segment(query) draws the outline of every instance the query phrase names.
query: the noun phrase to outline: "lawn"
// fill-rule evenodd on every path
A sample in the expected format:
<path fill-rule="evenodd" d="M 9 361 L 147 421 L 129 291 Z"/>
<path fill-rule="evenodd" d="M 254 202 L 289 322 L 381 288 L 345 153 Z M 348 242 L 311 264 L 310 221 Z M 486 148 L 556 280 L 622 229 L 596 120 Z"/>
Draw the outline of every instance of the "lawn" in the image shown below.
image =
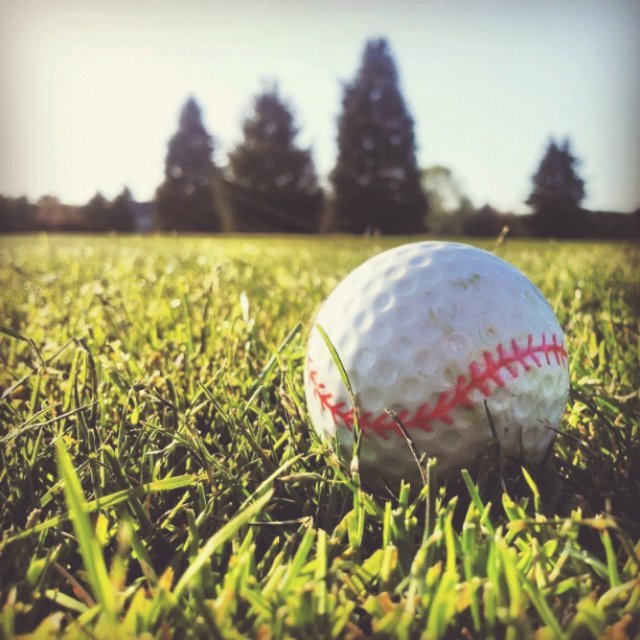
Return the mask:
<path fill-rule="evenodd" d="M 493 448 L 479 453 L 479 469 L 439 484 L 436 466 L 422 491 L 369 494 L 309 425 L 302 388 L 306 337 L 316 308 L 342 277 L 366 258 L 403 239 L 319 238 L 38 237 L 1 237 L 0 243 L 0 638 L 38 631 L 40 637 L 326 638 L 330 637 L 473 638 L 636 638 L 640 630 L 640 253 L 632 244 L 507 241 L 496 251 L 526 273 L 549 299 L 566 333 L 571 367 L 571 397 L 550 458 L 540 467 L 501 457 Z"/>

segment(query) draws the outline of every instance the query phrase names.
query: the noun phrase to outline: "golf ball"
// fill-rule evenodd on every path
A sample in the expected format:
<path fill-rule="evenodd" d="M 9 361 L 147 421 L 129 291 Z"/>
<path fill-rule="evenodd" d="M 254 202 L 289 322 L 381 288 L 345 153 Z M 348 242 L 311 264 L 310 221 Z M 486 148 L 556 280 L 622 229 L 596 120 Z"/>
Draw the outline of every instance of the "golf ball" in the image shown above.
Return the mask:
<path fill-rule="evenodd" d="M 539 290 L 518 270 L 492 253 L 463 244 L 443 242 L 419 242 L 394 248 L 373 257 L 351 272 L 331 293 L 319 311 L 309 339 L 304 377 L 308 408 L 314 428 L 324 437 L 339 444 L 342 454 L 349 458 L 353 451 L 355 414 L 363 433 L 359 461 L 361 476 L 373 484 L 394 483 L 401 479 L 416 481 L 421 477 L 414 457 L 397 421 L 403 425 L 419 456 L 437 457 L 439 474 L 446 476 L 471 464 L 496 437 L 503 454 L 538 463 L 550 446 L 568 399 L 569 379 L 565 339 L 553 311 Z M 344 367 L 353 395 L 348 392 L 338 367 L 318 327 L 323 328 Z"/>

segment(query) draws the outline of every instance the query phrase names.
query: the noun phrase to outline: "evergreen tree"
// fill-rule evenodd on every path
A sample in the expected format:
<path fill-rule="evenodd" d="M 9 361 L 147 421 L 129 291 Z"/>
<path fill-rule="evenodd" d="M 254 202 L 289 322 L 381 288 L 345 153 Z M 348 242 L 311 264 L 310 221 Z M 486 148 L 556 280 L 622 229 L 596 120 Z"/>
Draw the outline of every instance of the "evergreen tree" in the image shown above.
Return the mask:
<path fill-rule="evenodd" d="M 344 87 L 343 111 L 339 119 L 338 146 L 338 160 L 331 177 L 335 192 L 334 225 L 337 229 L 357 233 L 370 229 L 376 229 L 383 233 L 416 233 L 424 230 L 424 220 L 427 209 L 427 201 L 420 182 L 420 172 L 416 164 L 414 124 L 400 90 L 397 69 L 385 39 L 367 41 L 361 65 L 355 79 Z"/>
<path fill-rule="evenodd" d="M 82 213 L 86 219 L 87 229 L 94 232 L 104 232 L 111 228 L 109 224 L 110 204 L 106 198 L 99 192 L 96 193 L 82 209 Z"/>
<path fill-rule="evenodd" d="M 35 207 L 29 202 L 25 196 L 15 198 L 11 198 L 0 195 L 0 233 L 23 232 L 36 230 Z"/>
<path fill-rule="evenodd" d="M 17 231 L 28 231 L 35 230 L 35 216 L 34 207 L 24 195 L 13 200 L 14 230 Z"/>
<path fill-rule="evenodd" d="M 295 139 L 298 133 L 291 108 L 279 95 L 276 86 L 257 95 L 254 100 L 252 113 L 243 123 L 243 141 L 229 154 L 229 173 L 228 182 L 234 229 L 241 231 L 313 232 L 317 230 L 323 199 L 310 151 L 296 146 Z"/>
<path fill-rule="evenodd" d="M 213 148 L 213 140 L 202 124 L 200 108 L 193 98 L 189 98 L 181 112 L 178 131 L 169 141 L 165 165 L 165 180 L 156 193 L 156 209 L 160 228 L 167 230 L 196 231 L 219 231 L 221 226 L 220 219 L 215 206 L 212 187 L 215 169 L 212 158 Z"/>
<path fill-rule="evenodd" d="M 9 199 L 1 195 L 0 196 L 0 233 L 5 233 L 12 232 L 14 228 L 12 217 L 12 213 Z"/>
<path fill-rule="evenodd" d="M 133 198 L 129 189 L 125 187 L 121 193 L 115 198 L 112 204 L 109 219 L 109 228 L 119 232 L 129 233 L 135 231 L 135 223 L 133 213 Z"/>
<path fill-rule="evenodd" d="M 580 205 L 585 196 L 584 181 L 578 176 L 575 167 L 580 163 L 572 153 L 568 139 L 561 145 L 557 145 L 552 138 L 536 173 L 532 178 L 533 188 L 527 202 L 534 210 L 533 222 L 538 235 L 563 237 L 581 235 L 588 231 L 585 227 L 586 219 Z"/>

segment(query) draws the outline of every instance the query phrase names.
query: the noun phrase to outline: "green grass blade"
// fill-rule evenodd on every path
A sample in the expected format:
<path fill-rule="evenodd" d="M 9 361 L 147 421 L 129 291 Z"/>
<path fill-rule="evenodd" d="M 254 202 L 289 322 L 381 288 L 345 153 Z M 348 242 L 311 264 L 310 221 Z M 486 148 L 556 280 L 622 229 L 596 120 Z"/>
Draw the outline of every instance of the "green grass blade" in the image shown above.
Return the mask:
<path fill-rule="evenodd" d="M 86 509 L 87 505 L 78 476 L 75 471 L 71 458 L 64 445 L 62 440 L 57 440 L 56 445 L 56 454 L 59 474 L 64 483 L 64 493 L 70 517 L 72 521 L 78 542 L 80 551 L 91 587 L 96 600 L 101 606 L 108 619 L 115 620 L 118 608 L 116 596 L 111 583 L 100 545 L 92 529 L 90 520 Z"/>
<path fill-rule="evenodd" d="M 347 391 L 351 401 L 353 410 L 354 449 L 353 454 L 353 462 L 355 462 L 355 470 L 358 471 L 359 458 L 362 439 L 362 433 L 359 422 L 359 412 L 355 395 L 345 368 L 337 351 L 326 331 L 319 325 L 315 325 L 329 351 L 333 361 L 337 368 L 341 379 Z M 359 479 L 359 470 L 357 476 Z"/>
<path fill-rule="evenodd" d="M 197 482 L 205 479 L 204 475 L 183 475 L 151 482 L 132 488 L 115 492 L 84 504 L 84 512 L 88 514 L 100 509 L 107 509 L 128 501 L 133 497 L 139 498 L 148 495 L 165 491 L 170 491 L 190 486 Z M 57 526 L 66 521 L 71 517 L 70 512 L 51 518 L 6 539 L 5 544 L 9 544 L 23 539 L 29 536 Z"/>
<path fill-rule="evenodd" d="M 179 598 L 188 586 L 191 580 L 207 562 L 212 555 L 226 542 L 237 533 L 240 528 L 246 524 L 258 513 L 264 508 L 271 498 L 274 490 L 270 490 L 242 511 L 237 514 L 211 537 L 200 550 L 198 554 L 186 570 L 176 585 L 173 593 L 176 598 Z"/>

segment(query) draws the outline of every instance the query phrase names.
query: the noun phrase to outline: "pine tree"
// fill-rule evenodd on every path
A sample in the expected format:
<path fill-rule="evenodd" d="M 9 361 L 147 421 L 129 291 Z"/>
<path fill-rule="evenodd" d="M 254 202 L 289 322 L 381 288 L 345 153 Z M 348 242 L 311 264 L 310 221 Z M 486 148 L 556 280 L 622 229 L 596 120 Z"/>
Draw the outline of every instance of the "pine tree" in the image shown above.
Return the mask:
<path fill-rule="evenodd" d="M 115 198 L 111 206 L 109 221 L 109 225 L 110 229 L 120 232 L 128 233 L 135 231 L 135 223 L 133 213 L 133 198 L 129 189 L 125 187 L 121 193 Z"/>
<path fill-rule="evenodd" d="M 0 233 L 23 232 L 33 231 L 37 229 L 35 211 L 35 207 L 23 196 L 16 198 L 11 198 L 0 195 Z"/>
<path fill-rule="evenodd" d="M 13 226 L 12 213 L 9 199 L 1 195 L 0 196 L 0 233 L 8 233 L 14 230 Z"/>
<path fill-rule="evenodd" d="M 243 140 L 229 155 L 229 173 L 228 182 L 234 229 L 239 231 L 286 232 L 313 232 L 317 230 L 323 199 L 310 151 L 296 146 L 295 140 L 298 133 L 291 107 L 280 97 L 277 87 L 272 87 L 254 97 L 252 113 L 243 123 Z"/>
<path fill-rule="evenodd" d="M 376 229 L 383 233 L 416 233 L 424 230 L 424 220 L 427 209 L 427 201 L 421 186 L 419 170 L 416 163 L 414 124 L 400 90 L 397 69 L 385 39 L 367 41 L 361 65 L 355 79 L 344 87 L 343 111 L 339 119 L 338 146 L 338 161 L 330 177 L 335 190 L 334 225 L 336 229 L 362 234 L 366 229 Z"/>
<path fill-rule="evenodd" d="M 87 204 L 82 207 L 82 212 L 86 220 L 87 229 L 94 232 L 103 232 L 110 229 L 109 223 L 110 207 L 109 201 L 98 191 L 89 201 Z M 57 206 L 60 207 L 60 202 Z"/>
<path fill-rule="evenodd" d="M 587 230 L 585 226 L 586 220 L 581 205 L 585 195 L 584 181 L 577 175 L 576 166 L 580 163 L 572 153 L 568 139 L 561 145 L 557 145 L 552 138 L 536 173 L 532 178 L 533 188 L 527 202 L 534 210 L 533 223 L 538 234 L 542 236 L 557 236 L 562 237 L 583 235 Z"/>
<path fill-rule="evenodd" d="M 213 140 L 202 124 L 201 111 L 194 98 L 189 98 L 181 111 L 178 131 L 169 141 L 165 165 L 165 180 L 156 193 L 156 209 L 160 228 L 166 230 L 195 231 L 218 231 L 221 227 L 220 217 L 215 206 L 212 187 L 215 169 L 212 158 L 213 148 Z"/>

